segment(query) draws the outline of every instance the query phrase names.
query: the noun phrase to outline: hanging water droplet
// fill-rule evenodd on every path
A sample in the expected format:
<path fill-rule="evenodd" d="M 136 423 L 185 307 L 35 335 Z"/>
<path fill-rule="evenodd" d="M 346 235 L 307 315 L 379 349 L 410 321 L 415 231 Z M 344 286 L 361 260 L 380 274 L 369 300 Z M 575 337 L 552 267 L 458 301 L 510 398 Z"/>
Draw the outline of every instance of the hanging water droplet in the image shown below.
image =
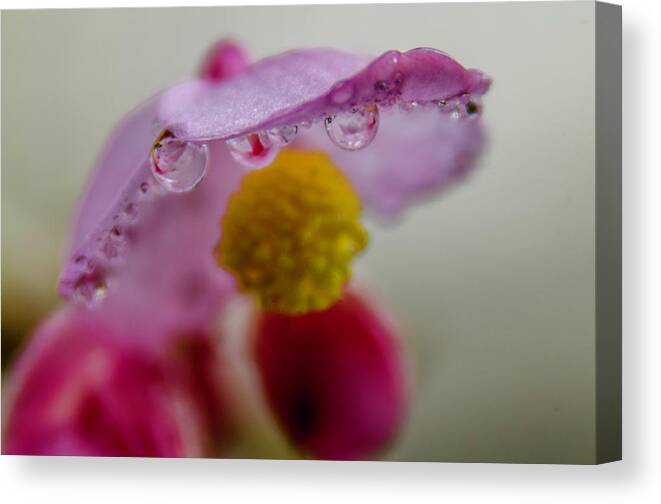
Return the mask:
<path fill-rule="evenodd" d="M 267 133 L 269 139 L 273 145 L 283 146 L 288 144 L 292 142 L 296 136 L 299 128 L 295 125 L 270 129 Z"/>
<path fill-rule="evenodd" d="M 114 241 L 109 238 L 102 244 L 101 251 L 105 258 L 109 260 L 116 259 L 119 255 L 119 248 L 118 244 Z"/>
<path fill-rule="evenodd" d="M 130 222 L 135 220 L 136 219 L 138 214 L 136 205 L 132 203 L 129 203 L 124 207 L 123 214 L 126 220 Z"/>
<path fill-rule="evenodd" d="M 478 114 L 480 111 L 480 106 L 478 102 L 474 100 L 471 100 L 467 102 L 465 106 L 467 114 L 472 115 Z"/>
<path fill-rule="evenodd" d="M 106 297 L 108 290 L 106 282 L 94 275 L 85 276 L 78 281 L 73 292 L 73 300 L 90 308 L 98 306 L 101 301 Z"/>
<path fill-rule="evenodd" d="M 110 234 L 114 239 L 121 240 L 123 235 L 123 233 L 122 229 L 118 226 L 113 226 L 111 229 Z"/>
<path fill-rule="evenodd" d="M 350 111 L 344 112 L 332 117 L 328 117 L 325 122 L 325 127 L 329 137 L 338 147 L 347 150 L 359 150 L 369 145 L 376 135 L 378 128 L 378 110 L 376 106 L 374 104 L 355 108 Z"/>
<path fill-rule="evenodd" d="M 385 80 L 380 80 L 375 82 L 374 87 L 375 92 L 379 93 L 382 92 L 386 92 L 390 90 L 391 85 L 389 81 Z"/>
<path fill-rule="evenodd" d="M 101 249 L 102 253 L 109 259 L 114 259 L 120 256 L 126 243 L 125 230 L 115 224 L 111 229 L 107 238 Z"/>
<path fill-rule="evenodd" d="M 278 146 L 274 144 L 270 138 L 268 133 L 252 133 L 247 135 L 227 140 L 227 145 L 233 158 L 243 165 L 252 169 L 263 167 L 271 163 L 277 154 L 278 150 Z"/>
<path fill-rule="evenodd" d="M 202 179 L 206 173 L 208 162 L 208 149 L 206 145 L 176 140 L 172 134 L 166 130 L 156 142 L 152 149 L 150 157 L 152 172 L 154 176 L 163 187 L 172 192 L 186 192 L 192 190 Z"/>
<path fill-rule="evenodd" d="M 421 104 L 417 101 L 413 100 L 414 101 L 403 101 L 399 103 L 399 107 L 401 111 L 407 112 L 411 112 L 417 110 L 421 108 Z"/>

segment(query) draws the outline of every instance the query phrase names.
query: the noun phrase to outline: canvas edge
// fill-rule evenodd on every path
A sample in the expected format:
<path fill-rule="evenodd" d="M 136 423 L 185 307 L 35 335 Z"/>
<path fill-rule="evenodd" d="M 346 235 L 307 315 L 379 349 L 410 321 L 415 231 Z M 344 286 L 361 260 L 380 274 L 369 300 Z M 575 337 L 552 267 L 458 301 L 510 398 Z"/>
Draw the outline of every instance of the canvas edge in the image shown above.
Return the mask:
<path fill-rule="evenodd" d="M 600 464 L 620 460 L 622 456 L 622 10 L 620 5 L 595 2 L 595 232 L 595 262 L 596 330 L 595 334 L 596 396 L 595 426 L 596 442 L 595 463 Z"/>

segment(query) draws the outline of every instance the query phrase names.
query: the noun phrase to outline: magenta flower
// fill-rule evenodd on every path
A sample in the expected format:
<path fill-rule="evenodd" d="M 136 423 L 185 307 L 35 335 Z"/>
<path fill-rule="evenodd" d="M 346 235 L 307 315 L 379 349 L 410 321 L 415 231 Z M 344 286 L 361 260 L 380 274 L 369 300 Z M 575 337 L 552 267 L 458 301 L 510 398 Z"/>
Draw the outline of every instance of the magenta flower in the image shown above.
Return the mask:
<path fill-rule="evenodd" d="M 3 452 L 9 454 L 181 457 L 200 456 L 210 452 L 213 443 L 214 429 L 221 425 L 217 402 L 221 395 L 196 347 L 208 345 L 202 337 L 197 337 L 178 356 L 146 351 L 117 333 L 128 330 L 93 312 L 68 307 L 56 313 L 36 331 L 8 379 L 5 425 L 3 429 Z M 186 359 L 196 358 L 195 369 Z"/>
<path fill-rule="evenodd" d="M 491 81 L 479 70 L 468 70 L 443 52 L 422 48 L 405 52 L 389 51 L 374 59 L 331 49 L 294 50 L 250 65 L 244 52 L 231 42 L 212 47 L 201 67 L 202 78 L 173 86 L 153 96 L 123 119 L 101 153 L 74 221 L 70 254 L 60 279 L 59 292 L 74 301 L 37 331 L 9 379 L 10 401 L 3 434 L 7 453 L 185 456 L 207 454 L 224 422 L 223 395 L 214 377 L 217 366 L 207 334 L 227 299 L 238 289 L 252 294 L 265 313 L 258 348 L 264 386 L 285 429 L 302 449 L 316 457 L 357 458 L 374 454 L 392 438 L 404 414 L 404 374 L 392 329 L 357 297 L 344 294 L 352 257 L 367 247 L 367 234 L 359 221 L 362 206 L 382 217 L 395 217 L 416 200 L 450 186 L 472 168 L 483 144 L 480 98 Z M 177 344 L 185 348 L 183 362 L 168 353 Z M 299 340 L 298 327 L 305 327 L 311 338 Z M 278 362 L 292 362 L 289 376 Z"/>
<path fill-rule="evenodd" d="M 294 445 L 307 455 L 324 459 L 364 459 L 373 457 L 391 442 L 403 419 L 406 399 L 404 362 L 401 348 L 393 327 L 363 299 L 355 294 L 347 294 L 343 299 L 325 311 L 298 316 L 263 314 L 258 319 L 254 345 L 254 354 L 267 400 L 280 424 Z"/>

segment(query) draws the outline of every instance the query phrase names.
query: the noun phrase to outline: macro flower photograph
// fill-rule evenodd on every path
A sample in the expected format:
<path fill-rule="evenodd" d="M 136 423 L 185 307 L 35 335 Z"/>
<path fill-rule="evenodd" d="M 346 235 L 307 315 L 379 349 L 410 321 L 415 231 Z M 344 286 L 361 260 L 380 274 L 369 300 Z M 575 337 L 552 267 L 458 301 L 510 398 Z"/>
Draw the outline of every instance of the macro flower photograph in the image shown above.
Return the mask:
<path fill-rule="evenodd" d="M 594 55 L 589 27 L 595 23 L 593 3 L 562 2 L 557 4 L 441 4 L 47 10 L 2 12 L 2 454 L 15 455 L 487 462 L 592 463 L 594 456 L 594 229 L 592 177 L 594 154 Z"/>

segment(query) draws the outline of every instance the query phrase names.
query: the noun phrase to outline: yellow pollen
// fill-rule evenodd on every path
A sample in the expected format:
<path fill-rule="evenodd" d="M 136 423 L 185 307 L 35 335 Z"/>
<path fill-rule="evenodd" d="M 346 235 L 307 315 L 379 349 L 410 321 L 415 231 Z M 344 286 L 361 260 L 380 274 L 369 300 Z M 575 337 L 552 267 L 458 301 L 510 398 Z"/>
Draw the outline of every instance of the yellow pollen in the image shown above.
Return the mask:
<path fill-rule="evenodd" d="M 327 308 L 341 297 L 343 287 L 350 277 L 350 262 L 368 243 L 367 233 L 360 223 L 360 201 L 349 182 L 324 153 L 283 149 L 273 163 L 267 167 L 244 176 L 239 191 L 230 197 L 222 222 L 222 237 L 215 250 L 215 256 L 219 265 L 234 275 L 242 291 L 255 295 L 262 309 L 272 312 L 299 314 Z"/>

